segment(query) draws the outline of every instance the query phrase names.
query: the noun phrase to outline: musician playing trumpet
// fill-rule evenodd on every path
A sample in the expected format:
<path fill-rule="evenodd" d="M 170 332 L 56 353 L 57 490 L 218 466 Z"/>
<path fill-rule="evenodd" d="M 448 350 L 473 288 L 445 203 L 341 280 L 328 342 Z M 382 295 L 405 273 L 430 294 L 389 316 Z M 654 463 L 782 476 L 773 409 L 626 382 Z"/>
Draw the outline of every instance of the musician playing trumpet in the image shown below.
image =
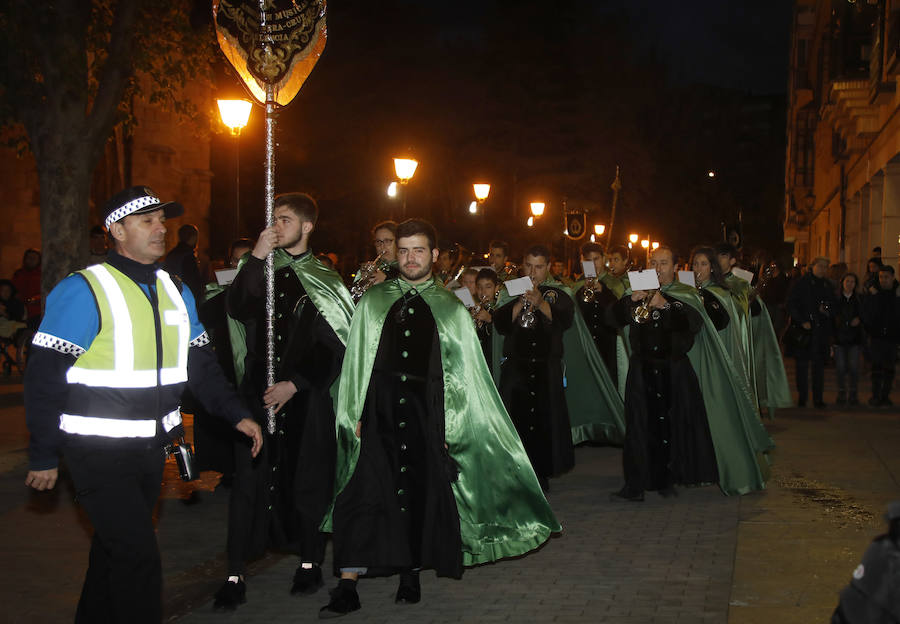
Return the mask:
<path fill-rule="evenodd" d="M 626 436 L 623 451 L 624 487 L 612 495 L 613 500 L 644 501 L 644 491 L 655 490 L 665 497 L 675 495 L 675 484 L 691 485 L 718 482 L 718 471 L 704 403 L 697 376 L 687 355 L 704 321 L 699 312 L 665 292 L 675 284 L 675 255 L 669 247 L 661 246 L 651 255 L 651 268 L 657 271 L 660 287 L 657 291 L 636 291 L 625 295 L 611 309 L 611 320 L 619 327 L 630 326 L 629 337 L 632 352 L 625 390 L 625 412 Z M 646 306 L 647 316 L 637 312 L 641 306 Z"/>
<path fill-rule="evenodd" d="M 522 266 L 525 275 L 530 277 L 534 286 L 523 295 L 504 304 L 493 315 L 495 329 L 505 337 L 504 354 L 499 386 L 501 395 L 544 490 L 549 487 L 548 478 L 569 470 L 575 464 L 568 410 L 563 385 L 563 334 L 574 322 L 574 302 L 560 283 L 549 278 L 549 250 L 541 244 L 526 250 Z"/>
<path fill-rule="evenodd" d="M 603 247 L 596 243 L 587 243 L 581 247 L 581 258 L 583 263 L 590 263 L 594 268 L 595 276 L 585 277 L 583 282 L 576 283 L 576 300 L 598 351 L 612 380 L 618 380 L 617 353 L 617 328 L 607 323 L 607 309 L 615 303 L 624 291 L 621 281 L 609 274 L 605 265 L 605 256 Z M 616 282 L 619 287 L 614 290 Z"/>
<path fill-rule="evenodd" d="M 493 376 L 493 337 L 494 333 L 493 322 L 493 316 L 501 283 L 499 278 L 492 268 L 483 268 L 477 272 L 475 300 L 480 302 L 478 309 L 473 316 L 476 326 L 476 331 L 488 366 Z"/>

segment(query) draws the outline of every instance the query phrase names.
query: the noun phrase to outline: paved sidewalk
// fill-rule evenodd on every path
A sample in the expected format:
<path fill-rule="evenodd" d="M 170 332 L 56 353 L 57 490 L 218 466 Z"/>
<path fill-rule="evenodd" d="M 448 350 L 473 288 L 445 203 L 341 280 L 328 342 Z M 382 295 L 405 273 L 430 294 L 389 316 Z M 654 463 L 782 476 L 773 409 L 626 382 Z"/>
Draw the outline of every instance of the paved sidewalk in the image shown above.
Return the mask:
<path fill-rule="evenodd" d="M 778 446 L 769 490 L 739 498 L 726 498 L 715 487 L 683 490 L 678 498 L 665 500 L 652 493 L 643 504 L 609 502 L 607 494 L 621 486 L 620 450 L 585 446 L 576 450 L 577 467 L 569 474 L 551 482 L 550 500 L 565 530 L 538 551 L 521 558 L 467 570 L 462 580 L 436 579 L 432 573 L 423 573 L 423 603 L 412 606 L 393 605 L 396 578 L 360 581 L 361 611 L 346 618 L 362 622 L 629 622 L 802 623 L 827 621 L 841 590 L 870 540 L 884 529 L 882 517 L 888 502 L 900 496 L 900 412 L 896 410 L 782 410 L 767 425 Z M 0 599 L 5 606 L 0 622 L 71 622 L 87 560 L 89 529 L 72 500 L 71 487 L 64 483 L 52 494 L 29 493 L 23 484 L 26 442 L 20 385 L 0 384 Z M 169 468 L 159 513 L 158 530 L 164 565 L 168 622 L 232 622 L 313 621 L 328 597 L 324 590 L 311 597 L 291 597 L 288 592 L 296 562 L 275 553 L 257 564 L 248 580 L 248 603 L 232 614 L 212 613 L 210 598 L 222 579 L 227 491 L 212 491 L 216 481 L 211 473 L 200 483 L 182 484 Z"/>

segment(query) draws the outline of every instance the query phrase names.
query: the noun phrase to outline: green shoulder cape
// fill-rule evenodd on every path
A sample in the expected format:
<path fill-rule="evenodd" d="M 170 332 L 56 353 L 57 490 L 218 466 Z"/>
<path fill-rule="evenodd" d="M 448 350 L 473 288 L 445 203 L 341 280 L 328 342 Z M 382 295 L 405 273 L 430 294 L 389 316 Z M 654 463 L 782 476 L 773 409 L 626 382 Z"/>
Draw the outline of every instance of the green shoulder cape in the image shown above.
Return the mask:
<path fill-rule="evenodd" d="M 718 334 L 738 373 L 738 377 L 743 383 L 743 388 L 758 414 L 758 409 L 751 357 L 752 350 L 750 328 L 747 316 L 741 308 L 739 303 L 728 289 L 708 281 L 702 288 L 713 294 L 718 302 L 724 307 L 729 317 L 729 322 L 726 328 Z"/>
<path fill-rule="evenodd" d="M 350 323 L 355 310 L 348 290 L 337 272 L 327 267 L 310 252 L 296 260 L 282 249 L 275 249 L 273 263 L 275 272 L 289 265 L 297 276 L 310 299 L 345 346 L 349 337 Z M 244 324 L 229 317 L 228 324 L 234 358 L 234 362 L 237 384 L 243 379 L 246 351 L 246 329 Z M 247 254 L 239 262 L 239 271 L 246 264 Z M 334 400 L 337 387 L 335 382 L 331 393 Z"/>
<path fill-rule="evenodd" d="M 769 472 L 766 453 L 775 446 L 761 423 L 751 401 L 743 387 L 739 375 L 712 322 L 706 314 L 699 294 L 694 287 L 675 281 L 660 288 L 665 293 L 694 308 L 703 319 L 704 325 L 695 337 L 694 344 L 688 355 L 700 384 L 718 465 L 720 489 L 727 495 L 742 494 L 755 490 L 764 489 Z"/>
<path fill-rule="evenodd" d="M 630 346 L 625 327 L 617 331 L 616 346 L 617 379 L 613 380 L 617 388 L 620 398 L 624 399 L 625 388 L 631 352 Z M 617 300 L 623 297 L 627 283 L 607 272 L 599 280 L 607 287 Z M 577 293 L 586 281 L 581 278 L 572 288 L 577 298 Z"/>
<path fill-rule="evenodd" d="M 753 343 L 754 364 L 756 373 L 757 391 L 760 407 L 767 408 L 769 418 L 773 418 L 775 408 L 789 408 L 793 406 L 793 402 L 781 352 L 771 319 L 765 304 L 759 297 L 761 311 L 759 315 L 751 318 L 751 324 Z"/>
<path fill-rule="evenodd" d="M 469 566 L 520 555 L 535 549 L 561 528 L 544 496 L 526 453 L 493 383 L 469 312 L 454 294 L 447 290 L 436 279 L 417 288 L 433 313 L 439 337 L 444 383 L 445 440 L 450 455 L 459 466 L 459 478 L 452 485 L 459 516 L 464 566 Z M 342 369 L 336 414 L 337 458 L 335 497 L 343 490 L 355 470 L 361 443 L 354 433 L 365 403 L 374 362 L 387 312 L 398 298 L 413 287 L 400 278 L 372 286 L 361 300 L 353 319 Z M 327 530 L 331 522 L 330 512 L 323 526 Z"/>
<path fill-rule="evenodd" d="M 551 286 L 568 294 L 576 308 L 572 325 L 563 335 L 564 352 L 563 356 L 564 374 L 566 382 L 565 393 L 574 445 L 590 440 L 622 445 L 625 435 L 624 402 L 609 374 L 577 305 L 572 290 L 549 276 L 540 286 Z M 500 374 L 499 357 L 503 350 L 503 336 L 494 331 L 495 376 L 498 384 Z M 513 300 L 504 288 L 498 303 L 498 308 Z"/>

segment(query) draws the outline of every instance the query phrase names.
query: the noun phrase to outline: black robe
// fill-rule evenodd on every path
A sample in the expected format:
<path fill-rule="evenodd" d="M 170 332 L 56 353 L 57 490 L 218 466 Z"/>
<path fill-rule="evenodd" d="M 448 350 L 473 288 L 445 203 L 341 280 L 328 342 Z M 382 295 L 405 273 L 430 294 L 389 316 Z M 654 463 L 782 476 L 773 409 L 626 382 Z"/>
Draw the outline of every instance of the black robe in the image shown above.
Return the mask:
<path fill-rule="evenodd" d="M 534 327 L 523 329 L 511 315 L 516 300 L 510 301 L 494 313 L 495 330 L 505 336 L 504 353 L 499 388 L 500 394 L 520 437 L 537 476 L 544 478 L 561 474 L 574 467 L 574 452 L 571 429 L 563 382 L 563 334 L 573 323 L 575 311 L 573 299 L 562 290 L 548 286 L 539 286 L 544 298 L 552 309 L 552 322 L 536 310 Z"/>
<path fill-rule="evenodd" d="M 596 291 L 592 302 L 584 302 L 585 287 L 583 285 L 576 293 L 576 298 L 577 303 L 599 353 L 613 382 L 617 383 L 618 377 L 617 354 L 617 343 L 618 331 L 607 322 L 607 309 L 618 301 L 610 289 L 602 284 L 602 290 Z"/>
<path fill-rule="evenodd" d="M 489 370 L 493 376 L 493 349 L 494 327 L 493 322 L 485 322 L 479 328 L 476 323 L 476 332 Z"/>
<path fill-rule="evenodd" d="M 438 334 L 434 318 L 427 303 L 418 295 L 399 298 L 390 309 L 383 327 L 361 419 L 361 444 L 358 462 L 352 477 L 336 499 L 333 519 L 335 567 L 367 567 L 369 575 L 389 574 L 412 568 L 434 569 L 439 576 L 461 577 L 463 571 L 459 519 L 451 484 L 456 477 L 455 466 L 444 445 L 444 413 L 443 372 Z"/>
<path fill-rule="evenodd" d="M 241 441 L 243 435 L 219 417 L 206 411 L 199 402 L 194 399 L 187 388 L 182 399 L 182 410 L 193 414 L 193 435 L 195 458 L 195 466 L 198 471 L 211 470 L 219 472 L 230 477 L 234 470 L 233 443 Z M 198 304 L 198 315 L 209 336 L 211 345 L 216 354 L 216 358 L 230 383 L 236 386 L 232 351 L 229 338 L 225 308 L 226 291 L 223 291 L 203 302 Z"/>
<path fill-rule="evenodd" d="M 694 336 L 701 328 L 703 320 L 694 309 L 664 294 L 671 307 L 652 311 L 649 319 L 643 324 L 633 322 L 632 311 L 636 305 L 627 294 L 610 310 L 617 326 L 631 325 L 629 335 L 632 352 L 625 393 L 626 437 L 623 452 L 623 466 L 626 485 L 632 491 L 657 490 L 677 485 L 693 485 L 718 483 L 717 463 L 699 383 L 687 354 L 693 345 Z"/>
<path fill-rule="evenodd" d="M 236 476 L 232 492 L 229 516 L 229 558 L 246 560 L 260 556 L 268 546 L 295 552 L 306 561 L 321 562 L 324 557 L 324 541 L 319 534 L 319 526 L 331 502 L 336 458 L 335 421 L 330 389 L 340 372 L 344 351 L 344 345 L 310 299 L 293 269 L 287 266 L 275 271 L 274 326 L 275 350 L 275 381 L 292 381 L 298 390 L 276 416 L 276 432 L 272 435 L 266 434 L 263 450 L 254 461 L 250 460 L 245 445 L 235 447 Z M 266 412 L 261 399 L 266 388 L 265 290 L 264 261 L 251 257 L 237 275 L 228 292 L 228 312 L 231 317 L 244 323 L 246 331 L 245 373 L 238 389 L 265 433 Z"/>

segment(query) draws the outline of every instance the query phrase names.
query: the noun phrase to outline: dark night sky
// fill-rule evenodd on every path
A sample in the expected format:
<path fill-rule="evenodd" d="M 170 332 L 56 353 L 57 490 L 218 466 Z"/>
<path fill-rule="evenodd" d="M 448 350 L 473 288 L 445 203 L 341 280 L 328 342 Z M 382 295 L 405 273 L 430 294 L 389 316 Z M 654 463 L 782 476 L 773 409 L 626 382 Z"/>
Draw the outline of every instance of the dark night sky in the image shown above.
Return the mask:
<path fill-rule="evenodd" d="M 773 119 L 763 146 L 741 151 L 748 137 L 708 137 L 711 117 L 729 131 L 742 94 L 777 94 L 785 92 L 792 6 L 787 0 L 699 0 L 690 3 L 655 0 L 559 0 L 553 3 L 516 0 L 425 2 L 417 0 L 335 0 L 329 4 L 326 50 L 295 101 L 279 113 L 276 190 L 307 189 L 320 199 L 324 211 L 317 246 L 366 256 L 367 227 L 397 210 L 383 192 L 392 175 L 391 156 L 410 147 L 421 164 L 409 192 L 410 213 L 431 218 L 448 241 L 462 241 L 471 247 L 496 233 L 523 245 L 529 238 L 560 239 L 555 223 L 563 200 L 591 211 L 590 220 L 606 221 L 611 201 L 609 186 L 617 164 L 622 166 L 625 186 L 616 219 L 620 236 L 629 228 L 659 228 L 663 239 L 691 209 L 702 213 L 697 233 L 671 241 L 685 247 L 717 235 L 720 221 L 731 219 L 739 211 L 770 215 L 763 246 L 777 246 L 780 233 L 772 231 L 779 210 L 784 127 L 782 118 Z M 242 140 L 242 215 L 258 215 L 262 188 L 262 113 L 257 107 Z M 213 203 L 233 207 L 233 152 L 228 137 L 218 136 L 213 143 Z M 749 159 L 766 160 L 768 182 L 723 176 L 714 190 L 702 185 L 706 168 Z M 492 182 L 487 234 L 477 236 L 465 210 L 476 176 Z M 538 196 L 548 201 L 551 216 L 537 232 L 523 227 L 528 201 Z M 256 216 L 244 221 L 241 234 L 255 236 L 261 222 Z M 212 245 L 224 248 L 234 229 L 229 227 Z M 671 207 L 681 216 L 661 219 L 659 207 Z M 747 189 L 765 187 L 768 195 L 750 198 Z M 225 80 L 221 92 L 237 92 L 233 81 Z"/>

